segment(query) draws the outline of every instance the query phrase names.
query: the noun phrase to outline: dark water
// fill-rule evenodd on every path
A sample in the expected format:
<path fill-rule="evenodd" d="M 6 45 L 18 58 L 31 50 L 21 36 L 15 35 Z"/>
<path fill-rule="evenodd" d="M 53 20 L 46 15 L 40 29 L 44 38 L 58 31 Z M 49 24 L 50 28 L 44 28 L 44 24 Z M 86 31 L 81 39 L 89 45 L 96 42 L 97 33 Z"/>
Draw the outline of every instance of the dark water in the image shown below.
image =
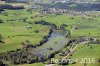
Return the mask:
<path fill-rule="evenodd" d="M 68 41 L 66 37 L 65 39 L 65 34 L 67 34 L 67 31 L 59 30 L 54 30 L 49 39 L 48 38 L 48 42 L 47 42 L 41 46 L 36 48 L 36 49 L 33 50 L 33 54 L 39 57 L 46 57 L 52 53 L 56 51 L 59 51 L 64 48 Z"/>
<path fill-rule="evenodd" d="M 67 31 L 61 30 L 54 30 L 50 37 L 51 38 L 59 36 L 65 36 L 66 33 L 67 35 Z"/>

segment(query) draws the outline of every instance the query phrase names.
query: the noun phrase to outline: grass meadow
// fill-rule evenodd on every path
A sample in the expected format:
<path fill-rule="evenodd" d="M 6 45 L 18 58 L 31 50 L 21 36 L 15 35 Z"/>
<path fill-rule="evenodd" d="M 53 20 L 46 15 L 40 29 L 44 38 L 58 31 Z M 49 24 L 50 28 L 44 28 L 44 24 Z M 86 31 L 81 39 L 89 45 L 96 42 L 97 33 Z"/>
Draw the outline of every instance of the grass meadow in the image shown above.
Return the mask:
<path fill-rule="evenodd" d="M 16 50 L 18 48 L 22 48 L 22 46 L 21 42 L 26 42 L 24 41 L 29 40 L 33 45 L 38 44 L 39 41 L 41 41 L 43 36 L 48 34 L 49 27 L 47 26 L 33 24 L 29 24 L 29 22 L 32 22 L 33 23 L 38 20 L 45 20 L 45 21 L 53 23 L 57 25 L 58 26 L 60 26 L 62 24 L 67 24 L 68 26 L 67 25 L 66 29 L 71 30 L 71 27 L 75 25 L 78 25 L 79 29 L 75 30 L 72 30 L 74 31 L 70 34 L 74 37 L 81 36 L 100 36 L 100 17 L 98 16 L 95 17 L 96 13 L 93 14 L 93 16 L 71 16 L 63 14 L 61 15 L 53 15 L 51 14 L 43 15 L 43 17 L 38 17 L 30 18 L 37 15 L 39 14 L 39 13 L 35 11 L 30 12 L 26 10 L 28 9 L 25 9 L 21 10 L 5 10 L 5 13 L 0 14 L 0 19 L 2 19 L 4 23 L 1 23 L 0 26 L 0 34 L 2 35 L 3 39 L 3 41 L 6 43 L 1 43 L 0 46 L 0 53 L 6 52 L 7 51 Z M 85 45 L 81 45 L 76 49 L 71 58 L 83 58 L 85 57 L 96 58 L 96 60 L 100 59 L 100 55 L 99 50 L 100 52 L 100 46 L 96 44 L 92 44 L 89 46 Z M 11 65 L 14 66 L 44 66 L 44 64 L 40 63 L 36 63 L 34 64 L 15 65 Z M 84 66 L 84 65 L 79 63 L 78 61 L 76 64 L 72 64 L 68 66 Z M 100 64 L 100 63 L 96 62 L 98 63 L 92 64 L 87 64 L 87 66 L 99 66 Z M 25 27 L 27 26 L 31 26 L 33 28 L 28 30 Z M 24 22 L 21 20 L 20 22 L 19 19 L 25 19 L 25 22 Z M 39 33 L 36 33 L 33 31 L 38 30 L 39 30 Z M 90 48 L 92 45 L 92 49 Z M 88 19 L 91 18 L 93 19 Z"/>

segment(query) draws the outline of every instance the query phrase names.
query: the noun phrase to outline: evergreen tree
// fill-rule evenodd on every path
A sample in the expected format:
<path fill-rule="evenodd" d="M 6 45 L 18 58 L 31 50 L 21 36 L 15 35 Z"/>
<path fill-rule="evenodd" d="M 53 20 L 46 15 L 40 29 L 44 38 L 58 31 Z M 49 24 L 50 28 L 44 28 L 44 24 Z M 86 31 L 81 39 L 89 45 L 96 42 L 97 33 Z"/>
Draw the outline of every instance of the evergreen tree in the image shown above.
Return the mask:
<path fill-rule="evenodd" d="M 1 33 L 0 35 L 0 42 L 2 42 L 2 38 L 3 40 Z"/>
<path fill-rule="evenodd" d="M 3 20 L 0 19 L 0 23 L 3 23 Z"/>

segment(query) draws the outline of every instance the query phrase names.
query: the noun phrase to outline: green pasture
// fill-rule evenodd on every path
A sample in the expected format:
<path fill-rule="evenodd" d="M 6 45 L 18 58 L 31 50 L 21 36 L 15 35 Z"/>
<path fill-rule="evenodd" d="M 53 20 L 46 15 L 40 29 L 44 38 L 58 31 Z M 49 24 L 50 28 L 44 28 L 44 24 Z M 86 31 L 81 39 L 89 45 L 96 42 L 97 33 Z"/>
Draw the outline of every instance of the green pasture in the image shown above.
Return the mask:
<path fill-rule="evenodd" d="M 71 63 L 67 65 L 57 65 L 57 64 L 54 66 L 84 66 L 84 63 L 81 63 L 82 59 L 83 57 L 83 59 L 88 58 L 89 59 L 90 57 L 90 62 L 88 59 L 86 65 L 87 66 L 100 66 L 100 61 L 99 63 L 100 56 L 100 52 L 99 54 L 100 48 L 99 50 L 100 46 L 97 44 L 92 44 L 88 45 L 84 44 L 85 45 L 79 45 L 70 57 L 68 58 L 73 59 L 75 59 L 73 60 L 78 59 L 78 61 L 74 64 Z M 92 48 L 91 49 L 91 47 L 92 47 Z M 93 61 L 93 62 L 92 63 L 92 61 Z"/>
<path fill-rule="evenodd" d="M 18 48 L 22 48 L 21 42 L 26 42 L 24 41 L 28 40 L 34 45 L 39 43 L 39 41 L 41 41 L 43 36 L 46 35 L 47 35 L 49 28 L 48 26 L 39 25 L 33 24 L 29 24 L 29 22 L 34 23 L 35 21 L 42 20 L 56 24 L 58 26 L 62 25 L 60 24 L 64 24 L 69 25 L 65 28 L 68 30 L 71 30 L 72 26 L 77 25 L 78 25 L 79 29 L 75 30 L 74 29 L 72 33 L 70 34 L 73 36 L 100 36 L 100 17 L 93 17 L 98 14 L 93 14 L 92 16 L 71 16 L 63 14 L 61 15 L 55 15 L 51 14 L 43 15 L 43 17 L 34 17 L 34 16 L 39 15 L 39 13 L 35 11 L 30 12 L 28 11 L 26 10 L 28 9 L 25 9 L 21 10 L 5 10 L 6 14 L 5 13 L 1 14 L 0 12 L 0 19 L 2 19 L 4 23 L 1 23 L 0 26 L 0 33 L 4 39 L 2 40 L 6 43 L 1 43 L 0 46 L 0 53 L 6 52 L 7 51 L 16 50 Z M 100 59 L 100 55 L 99 51 L 100 46 L 98 45 L 91 45 L 89 46 L 85 45 L 80 45 L 76 50 L 72 56 L 71 58 L 78 58 L 80 59 L 81 57 L 85 57 L 89 58 L 88 57 L 92 58 L 92 57 L 96 58 L 96 60 Z M 37 64 L 33 64 L 17 65 L 20 66 L 44 66 L 44 64 L 40 63 L 35 63 Z M 78 62 L 75 64 L 68 65 L 71 66 L 81 66 L 84 64 L 81 64 Z M 93 64 L 89 64 L 86 66 L 99 66 L 100 64 L 100 63 L 96 62 L 98 63 Z M 27 26 L 31 26 L 33 28 L 28 30 L 25 27 Z M 18 20 L 21 19 L 25 19 L 25 22 L 21 21 Z M 36 33 L 33 31 L 38 30 L 39 30 L 39 33 Z M 91 46 L 92 46 L 93 49 L 91 51 L 90 47 Z M 56 57 L 59 58 L 59 56 L 57 53 Z M 57 41 L 61 40 L 58 37 Z M 94 18 L 92 19 L 87 19 L 89 18 Z M 55 42 L 52 39 L 53 43 Z M 48 44 L 50 45 L 50 41 Z M 66 49 L 68 48 L 64 49 L 64 52 Z M 34 18 L 32 18 L 33 16 Z M 82 18 L 84 17 L 84 19 Z"/>
<path fill-rule="evenodd" d="M 91 58 L 90 62 L 91 61 L 92 62 L 92 58 L 94 58 L 95 62 L 95 63 L 87 63 L 87 65 L 85 66 L 99 66 L 100 65 L 99 61 L 100 57 L 100 51 L 99 53 L 100 49 L 99 50 L 100 46 L 96 44 L 90 44 L 89 46 L 87 45 L 79 45 L 75 51 L 72 55 L 71 58 L 72 58 L 76 59 L 74 58 L 79 59 L 77 63 L 76 64 L 72 64 L 68 66 L 81 66 L 79 65 L 84 66 L 84 63 L 79 63 L 81 62 L 81 58 Z"/>
<path fill-rule="evenodd" d="M 71 27 L 75 25 L 78 25 L 79 27 L 79 29 L 77 30 L 73 30 L 72 35 L 72 36 L 99 36 L 100 30 L 100 17 L 89 16 L 93 18 L 93 20 L 89 20 L 87 16 L 85 17 L 84 18 L 86 19 L 83 19 L 83 16 L 75 16 L 63 15 L 65 14 L 61 15 L 55 15 L 49 14 L 42 16 L 44 17 L 38 17 L 32 18 L 30 17 L 34 16 L 38 14 L 38 12 L 32 11 L 31 14 L 28 10 L 27 12 L 27 9 L 22 9 L 24 10 L 6 10 L 4 11 L 8 14 L 7 15 L 3 14 L 0 14 L 0 19 L 1 19 L 5 22 L 1 24 L 0 25 L 0 35 L 1 33 L 4 38 L 5 43 L 11 45 L 9 44 L 14 44 L 18 43 L 20 45 L 19 43 L 29 39 L 34 45 L 36 43 L 43 38 L 40 38 L 47 33 L 45 32 L 41 32 L 37 34 L 38 33 L 34 33 L 34 30 L 43 30 L 47 28 L 47 26 L 37 25 L 33 24 L 35 25 L 31 25 L 27 23 L 29 22 L 33 22 L 34 24 L 34 21 L 41 20 L 45 20 L 49 22 L 51 22 L 59 26 L 59 25 L 63 24 L 67 24 L 69 26 L 65 28 L 71 31 Z M 26 23 L 23 23 L 23 21 L 18 21 L 18 19 L 24 19 L 22 18 L 27 18 L 26 21 Z M 32 29 L 29 30 L 25 29 L 25 26 L 32 26 Z M 11 38 L 12 39 L 7 38 L 9 35 Z M 6 21 L 8 20 L 15 20 L 13 21 Z M 81 22 L 80 24 L 78 23 Z M 22 36 L 17 36 L 20 35 Z M 37 36 L 37 40 L 36 38 Z M 1 46 L 3 46 L 2 44 Z M 97 13 L 96 14 L 97 16 Z M 89 34 L 90 32 L 90 35 Z"/>
<path fill-rule="evenodd" d="M 47 35 L 49 28 L 48 26 L 38 25 L 32 24 L 34 25 L 30 24 L 21 22 L 23 21 L 18 21 L 17 19 L 21 18 L 25 18 L 27 15 L 27 18 L 32 16 L 29 15 L 34 15 L 37 13 L 35 12 L 31 14 L 30 14 L 25 10 L 6 10 L 5 12 L 9 13 L 8 14 L 8 16 L 3 15 L 5 14 L 0 14 L 0 19 L 2 19 L 4 23 L 1 23 L 0 26 L 0 34 L 2 35 L 3 39 L 3 41 L 6 43 L 0 44 L 0 53 L 8 51 L 14 50 L 18 48 L 21 48 L 22 47 L 21 42 L 26 42 L 24 41 L 28 40 L 34 45 L 39 43 L 39 41 L 41 41 L 43 36 L 46 35 Z M 31 29 L 26 29 L 27 26 L 31 26 L 33 28 Z M 39 32 L 40 33 L 36 33 L 33 31 L 38 30 Z M 16 21 L 8 21 L 7 23 L 7 20 L 14 20 Z M 18 15 L 19 16 L 14 15 L 14 13 Z"/>

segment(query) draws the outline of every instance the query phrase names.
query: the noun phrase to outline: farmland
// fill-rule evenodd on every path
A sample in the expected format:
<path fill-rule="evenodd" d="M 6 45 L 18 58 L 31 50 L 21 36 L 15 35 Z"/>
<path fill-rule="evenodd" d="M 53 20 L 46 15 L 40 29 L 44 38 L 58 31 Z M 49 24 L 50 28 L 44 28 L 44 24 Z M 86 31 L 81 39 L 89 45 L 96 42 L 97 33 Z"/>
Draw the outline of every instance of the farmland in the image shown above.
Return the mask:
<path fill-rule="evenodd" d="M 36 12 L 34 12 L 31 14 L 25 10 L 6 10 L 4 11 L 8 13 L 8 16 L 6 16 L 3 14 L 0 15 L 1 16 L 0 19 L 1 19 L 5 22 L 1 24 L 0 25 L 0 29 L 1 29 L 0 33 L 4 38 L 5 44 L 4 44 L 0 46 L 2 50 L 0 50 L 0 52 L 6 51 L 9 50 L 15 49 L 19 47 L 21 47 L 21 42 L 24 42 L 26 40 L 31 40 L 29 41 L 33 43 L 32 44 L 38 43 L 38 41 L 39 41 L 43 38 L 41 38 L 42 36 L 47 34 L 48 32 L 49 31 L 45 32 L 44 33 L 44 29 L 46 30 L 49 30 L 44 28 L 47 28 L 47 26 L 39 25 L 37 25 L 33 24 L 35 25 L 27 24 L 29 22 L 30 22 L 30 21 L 34 23 L 34 21 L 39 20 L 37 19 L 41 20 L 42 20 L 42 19 L 47 21 L 49 22 L 56 23 L 58 25 L 62 25 L 60 24 L 67 23 L 69 26 L 70 24 L 69 29 L 70 27 L 70 26 L 74 24 L 76 19 L 76 22 L 80 17 L 78 18 L 76 15 L 75 19 L 69 20 L 71 19 L 71 17 L 64 15 L 60 15 L 55 17 L 55 16 L 50 15 L 42 17 L 39 17 L 31 19 L 31 16 L 35 16 L 34 15 L 38 13 Z M 18 19 L 20 18 L 28 18 L 27 20 L 27 23 L 25 23 L 22 22 L 24 21 L 20 21 L 19 23 Z M 25 29 L 25 26 L 32 26 L 33 28 L 29 30 Z M 35 30 L 40 30 L 40 33 L 36 34 L 38 33 L 34 33 Z M 14 21 L 8 21 L 7 23 L 7 20 L 16 20 Z M 13 48 L 9 48 L 12 44 Z M 10 36 L 11 38 L 11 39 L 7 37 Z M 39 39 L 34 39 L 36 37 Z M 17 35 L 21 35 L 22 36 L 17 36 Z M 5 46 L 5 45 L 8 45 L 6 47 Z M 59 18 L 63 18 L 64 19 L 62 19 Z M 4 46 L 5 48 L 5 49 L 4 51 Z M 61 19 L 60 20 L 59 20 L 57 19 Z M 7 47 L 8 46 L 8 50 Z M 16 14 L 18 15 L 15 15 Z M 21 39 L 18 39 L 19 38 Z"/>
<path fill-rule="evenodd" d="M 93 43 L 79 44 L 73 52 L 67 57 L 70 58 L 74 59 L 87 58 L 95 58 L 96 62 L 92 64 L 93 63 L 86 63 L 86 65 L 87 66 L 99 66 L 100 64 L 100 52 L 99 54 L 100 49 L 98 48 L 100 48 L 99 43 L 100 45 L 100 13 L 95 11 L 94 11 L 88 15 L 82 16 L 84 15 L 76 15 L 58 14 L 44 14 L 39 12 L 35 10 L 30 10 L 27 8 L 23 9 L 15 10 L 6 9 L 1 13 L 0 14 L 0 47 L 1 59 L 3 53 L 4 56 L 3 57 L 6 57 L 6 60 L 10 58 L 10 60 L 6 62 L 4 60 L 4 63 L 9 65 L 10 66 L 44 66 L 50 63 L 51 62 L 49 62 L 51 58 L 61 59 L 67 56 L 61 56 L 60 54 L 69 50 L 72 46 L 77 45 L 78 41 L 80 41 L 79 37 L 85 37 L 85 38 L 89 37 L 88 41 L 89 40 L 94 42 Z M 67 64 L 64 66 L 84 66 L 85 64 L 85 63 L 80 63 L 81 60 L 77 60 L 79 61 L 74 64 Z M 63 65 L 55 64 L 55 66 L 61 66 Z M 14 6 L 16 6 L 16 4 L 9 3 L 12 4 Z M 40 24 L 36 24 L 36 22 L 40 22 Z M 14 61 L 20 59 L 22 61 Z M 53 26 L 56 29 L 52 29 Z M 77 37 L 79 39 L 76 39 Z M 69 42 L 72 41 L 71 43 Z M 97 45 L 96 43 L 97 40 Z M 20 57 L 18 56 L 21 55 Z M 18 64 L 20 65 L 15 65 Z M 26 6 L 28 6 L 27 4 Z M 62 26 L 63 24 L 63 28 Z M 74 40 L 78 40 L 76 41 Z M 24 57 L 26 58 L 23 58 Z"/>
<path fill-rule="evenodd" d="M 46 32 L 43 31 L 43 29 L 47 28 L 47 26 L 42 26 L 42 25 L 30 25 L 31 24 L 23 23 L 23 22 L 18 22 L 16 19 L 18 19 L 18 18 L 22 17 L 23 19 L 25 16 L 24 15 L 26 15 L 24 14 L 25 12 L 23 13 L 24 15 L 22 15 L 17 17 L 17 16 L 16 17 L 13 15 L 14 12 L 10 10 L 7 11 L 10 15 L 9 16 L 5 16 L 2 14 L 0 15 L 1 17 L 0 17 L 1 19 L 4 20 L 5 23 L 0 24 L 0 29 L 1 29 L 0 34 L 2 34 L 3 37 L 4 37 L 5 44 L 2 45 L 0 47 L 1 47 L 0 49 L 1 49 L 1 51 L 0 52 L 2 52 L 2 49 L 3 51 L 12 50 L 17 48 L 21 48 L 21 42 L 24 42 L 24 41 L 29 39 L 30 41 L 32 41 L 33 44 L 38 43 L 38 40 L 40 41 L 42 39 L 42 36 L 46 35 L 46 33 L 48 33 L 48 28 Z M 27 26 L 32 26 L 33 28 L 31 30 L 27 30 L 25 27 Z M 37 33 L 34 33 L 35 30 L 37 30 L 37 29 L 40 30 L 40 33 L 42 32 L 42 34 L 39 35 L 39 33 L 37 34 Z M 16 21 L 11 21 L 10 23 L 9 22 L 6 22 L 6 20 L 15 19 Z M 35 39 L 31 37 L 35 37 L 36 35 L 38 35 L 37 37 L 38 39 Z M 17 13 L 21 12 L 21 11 L 17 11 Z M 10 48 L 12 44 L 13 48 Z M 12 38 L 8 38 L 8 36 Z M 15 26 L 11 25 L 14 24 Z M 5 45 L 8 45 L 5 47 Z M 4 47 L 5 47 L 5 50 L 4 50 Z M 15 17 L 15 18 L 12 17 Z M 7 49 L 8 46 L 8 49 Z M 6 26 L 4 27 L 4 26 Z M 21 38 L 19 39 L 19 38 Z M 21 39 L 23 39 L 21 40 Z M 33 41 L 33 40 L 35 40 Z M 13 41 L 15 41 L 13 42 Z M 24 11 L 24 10 L 23 10 Z M 16 12 L 16 11 L 15 11 Z M 13 13 L 12 12 L 13 12 Z M 23 16 L 24 16 L 24 17 Z M 28 17 L 28 16 L 27 16 Z M 3 47 L 4 46 L 4 47 Z"/>

